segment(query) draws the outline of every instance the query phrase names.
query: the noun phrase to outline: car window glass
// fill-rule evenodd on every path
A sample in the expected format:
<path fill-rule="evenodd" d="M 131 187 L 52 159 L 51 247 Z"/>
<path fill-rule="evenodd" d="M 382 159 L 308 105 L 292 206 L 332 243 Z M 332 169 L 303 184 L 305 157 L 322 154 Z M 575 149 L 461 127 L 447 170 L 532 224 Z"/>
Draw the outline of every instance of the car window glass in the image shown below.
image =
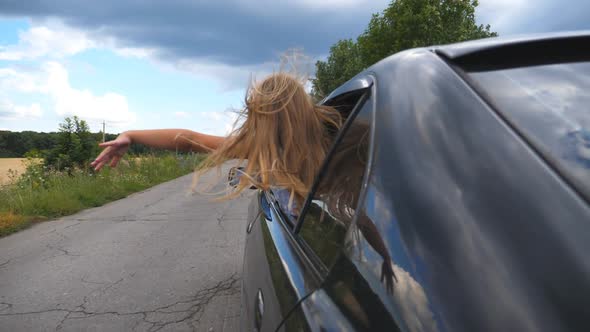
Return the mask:
<path fill-rule="evenodd" d="M 548 156 L 565 175 L 572 179 L 573 184 L 590 198 L 590 93 L 590 62 L 574 62 L 476 72 L 468 73 L 490 98 L 499 111 L 543 153 Z"/>
<path fill-rule="evenodd" d="M 370 100 L 365 103 L 348 128 L 344 129 L 340 140 L 336 144 L 328 159 L 315 191 L 310 196 L 314 198 L 309 202 L 301 221 L 299 235 L 308 247 L 315 253 L 325 266 L 329 268 L 335 259 L 342 245 L 346 231 L 353 218 L 361 190 L 364 172 L 367 164 L 370 135 L 370 126 L 372 115 L 372 104 Z"/>

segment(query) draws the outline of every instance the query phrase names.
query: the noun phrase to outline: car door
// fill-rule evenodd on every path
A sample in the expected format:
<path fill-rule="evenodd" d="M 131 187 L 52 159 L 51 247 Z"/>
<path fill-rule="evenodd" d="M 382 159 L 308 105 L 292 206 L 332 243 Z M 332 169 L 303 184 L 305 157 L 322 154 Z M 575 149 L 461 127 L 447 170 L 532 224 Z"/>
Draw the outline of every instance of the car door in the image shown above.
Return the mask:
<path fill-rule="evenodd" d="M 299 330 L 306 329 L 305 320 L 293 321 L 287 325 L 281 326 L 282 322 L 299 302 L 320 286 L 325 271 L 308 254 L 295 235 L 296 221 L 289 217 L 282 209 L 273 191 L 259 191 L 252 200 L 249 207 L 243 271 L 242 306 L 242 331 L 252 331 Z M 352 93 L 345 93 L 346 100 L 340 98 L 337 105 L 346 116 L 353 114 L 364 105 L 367 97 L 365 90 L 359 90 Z M 336 140 L 340 137 L 341 133 L 337 133 Z"/>

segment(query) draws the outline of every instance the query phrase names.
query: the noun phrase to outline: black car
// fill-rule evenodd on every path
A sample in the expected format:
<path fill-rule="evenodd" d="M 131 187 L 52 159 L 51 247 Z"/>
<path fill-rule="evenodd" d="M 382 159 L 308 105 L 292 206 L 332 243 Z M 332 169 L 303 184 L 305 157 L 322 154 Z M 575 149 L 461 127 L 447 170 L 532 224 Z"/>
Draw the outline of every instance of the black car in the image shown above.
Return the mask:
<path fill-rule="evenodd" d="M 380 61 L 335 90 L 321 103 L 337 107 L 347 118 L 345 125 L 335 135 L 334 144 L 299 215 L 293 215 L 281 200 L 278 191 L 258 191 L 249 208 L 243 274 L 242 305 L 242 329 L 250 331 L 590 331 L 590 75 L 590 31 L 507 39 L 492 39 L 405 51 Z"/>

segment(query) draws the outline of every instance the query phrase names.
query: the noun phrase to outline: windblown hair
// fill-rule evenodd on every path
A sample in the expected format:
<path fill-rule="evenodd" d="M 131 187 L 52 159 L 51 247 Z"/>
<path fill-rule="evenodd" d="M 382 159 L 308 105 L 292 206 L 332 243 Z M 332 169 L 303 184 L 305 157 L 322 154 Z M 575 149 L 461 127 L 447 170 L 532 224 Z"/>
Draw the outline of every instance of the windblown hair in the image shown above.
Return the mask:
<path fill-rule="evenodd" d="M 215 167 L 219 168 L 226 160 L 238 159 L 241 166 L 247 161 L 243 175 L 234 191 L 223 197 L 227 198 L 235 197 L 245 189 L 254 186 L 267 191 L 271 186 L 287 189 L 291 192 L 290 204 L 294 201 L 300 206 L 310 189 L 331 144 L 335 132 L 341 127 L 343 120 L 338 111 L 331 107 L 315 105 L 311 97 L 305 90 L 301 81 L 293 75 L 281 72 L 273 74 L 262 81 L 251 85 L 246 93 L 245 106 L 240 112 L 234 129 L 223 145 L 211 153 L 197 170 L 195 182 L 205 170 Z"/>

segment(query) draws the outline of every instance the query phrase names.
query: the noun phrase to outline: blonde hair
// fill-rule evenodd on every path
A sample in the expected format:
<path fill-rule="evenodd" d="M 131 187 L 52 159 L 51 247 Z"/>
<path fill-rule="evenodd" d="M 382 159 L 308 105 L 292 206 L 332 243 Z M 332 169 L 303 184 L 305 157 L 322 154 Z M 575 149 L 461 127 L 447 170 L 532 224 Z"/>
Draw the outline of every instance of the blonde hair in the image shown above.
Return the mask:
<path fill-rule="evenodd" d="M 338 111 L 331 107 L 315 105 L 311 97 L 305 90 L 303 83 L 295 75 L 279 72 L 271 75 L 260 82 L 251 84 L 246 94 L 245 107 L 241 110 L 233 130 L 222 146 L 212 152 L 199 167 L 196 173 L 195 184 L 204 171 L 217 166 L 218 170 L 225 161 L 238 158 L 240 166 L 246 162 L 243 176 L 234 191 L 226 194 L 223 198 L 231 198 L 240 194 L 243 190 L 252 186 L 265 190 L 271 187 L 280 187 L 291 191 L 290 205 L 294 199 L 300 206 L 310 189 L 331 144 L 333 133 L 339 129 L 343 120 Z"/>

